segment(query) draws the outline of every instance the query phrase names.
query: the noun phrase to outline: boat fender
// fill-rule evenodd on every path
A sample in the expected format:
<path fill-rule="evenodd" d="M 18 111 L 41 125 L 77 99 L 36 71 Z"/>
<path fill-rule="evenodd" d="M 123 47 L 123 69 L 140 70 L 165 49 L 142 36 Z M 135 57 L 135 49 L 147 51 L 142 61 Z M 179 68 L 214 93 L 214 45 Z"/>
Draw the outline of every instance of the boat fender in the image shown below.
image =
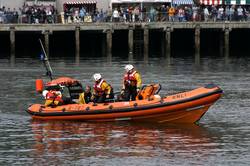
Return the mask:
<path fill-rule="evenodd" d="M 139 105 L 136 103 L 135 102 L 133 106 L 136 107 Z"/>
<path fill-rule="evenodd" d="M 86 107 L 86 109 L 84 110 L 89 111 L 90 109 L 90 107 Z"/>
<path fill-rule="evenodd" d="M 113 105 L 111 105 L 110 104 L 109 109 L 113 109 Z"/>
<path fill-rule="evenodd" d="M 97 106 L 98 104 L 97 103 L 93 103 L 92 107 L 93 106 Z"/>
<path fill-rule="evenodd" d="M 160 103 L 163 104 L 164 102 L 163 98 L 162 100 L 161 98 Z"/>
<path fill-rule="evenodd" d="M 37 79 L 35 83 L 36 83 L 36 90 L 38 93 L 42 93 L 43 89 L 43 80 L 41 79 Z"/>
<path fill-rule="evenodd" d="M 67 110 L 64 108 L 63 107 L 62 112 L 65 112 Z"/>
<path fill-rule="evenodd" d="M 159 95 L 154 95 L 153 97 L 156 99 L 161 99 L 161 96 Z"/>

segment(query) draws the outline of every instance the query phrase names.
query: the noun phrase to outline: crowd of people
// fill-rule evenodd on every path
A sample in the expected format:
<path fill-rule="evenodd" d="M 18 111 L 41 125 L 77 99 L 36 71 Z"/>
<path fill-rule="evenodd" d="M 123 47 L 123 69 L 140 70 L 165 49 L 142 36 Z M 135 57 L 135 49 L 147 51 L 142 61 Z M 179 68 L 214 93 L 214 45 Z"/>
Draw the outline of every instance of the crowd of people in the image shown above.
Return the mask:
<path fill-rule="evenodd" d="M 83 6 L 79 7 L 72 7 L 64 9 L 64 14 L 59 14 L 54 6 L 30 6 L 24 5 L 22 8 L 16 9 L 5 8 L 5 7 L 0 8 L 0 23 L 67 23 L 100 22 L 148 22 L 171 21 L 179 22 L 188 21 L 246 21 L 250 20 L 249 6 L 231 5 L 221 5 L 217 6 L 211 5 L 187 5 L 169 6 L 171 5 L 146 6 L 142 7 L 138 5 L 126 6 L 117 6 L 112 9 L 110 7 L 104 11 L 101 9 L 94 8 L 90 9 Z"/>
<path fill-rule="evenodd" d="M 139 21 L 144 22 L 167 21 L 177 21 L 181 22 L 186 21 L 243 21 L 247 21 L 250 17 L 249 8 L 241 6 L 234 6 L 236 5 L 228 6 L 224 5 L 217 6 L 211 5 L 213 6 L 206 6 L 202 5 L 198 6 L 194 5 L 182 5 L 174 7 L 172 6 L 162 5 L 157 7 L 143 8 L 141 10 L 139 6 L 134 7 L 120 7 L 114 9 L 112 17 L 115 22 L 121 21 L 128 22 L 137 22 Z"/>
<path fill-rule="evenodd" d="M 35 6 L 37 5 L 31 6 L 25 5 L 21 8 L 17 9 L 13 8 L 14 9 L 6 8 L 4 5 L 1 9 L 0 7 L 0 23 L 26 23 L 30 24 L 39 23 L 53 23 L 57 22 L 57 13 L 55 7 L 51 5 L 50 6 L 46 6 L 40 5 L 42 6 Z"/>
<path fill-rule="evenodd" d="M 157 6 L 152 6 L 148 8 L 146 7 L 141 8 L 140 6 L 120 7 L 114 7 L 112 11 L 110 7 L 107 11 L 99 10 L 97 9 L 91 12 L 86 12 L 86 10 L 83 6 L 81 9 L 77 8 L 73 8 L 65 11 L 65 16 L 66 22 L 89 22 L 84 19 L 86 15 L 87 17 L 91 16 L 91 22 L 148 22 L 171 21 L 179 21 L 177 22 L 189 21 L 248 21 L 250 19 L 249 8 L 247 7 L 231 5 L 231 6 L 222 5 L 218 6 L 206 6 L 202 5 L 198 6 L 194 5 L 182 5 L 174 7 L 169 5 L 161 5 Z"/>
<path fill-rule="evenodd" d="M 114 94 L 112 86 L 104 79 L 100 73 L 95 73 L 93 76 L 94 83 L 93 87 L 93 91 L 90 86 L 86 85 L 84 92 L 80 94 L 79 95 L 78 103 L 81 104 L 86 104 L 90 102 L 97 103 L 104 103 L 111 100 L 114 100 L 115 95 Z M 133 65 L 129 64 L 125 66 L 125 73 L 123 79 L 123 83 L 121 92 L 118 98 L 116 98 L 120 101 L 135 101 L 138 95 L 141 88 L 142 83 L 140 74 L 136 71 Z M 65 101 L 59 87 L 57 89 L 45 90 L 42 93 L 45 99 L 45 106 L 55 106 L 65 104 L 64 101 Z"/>

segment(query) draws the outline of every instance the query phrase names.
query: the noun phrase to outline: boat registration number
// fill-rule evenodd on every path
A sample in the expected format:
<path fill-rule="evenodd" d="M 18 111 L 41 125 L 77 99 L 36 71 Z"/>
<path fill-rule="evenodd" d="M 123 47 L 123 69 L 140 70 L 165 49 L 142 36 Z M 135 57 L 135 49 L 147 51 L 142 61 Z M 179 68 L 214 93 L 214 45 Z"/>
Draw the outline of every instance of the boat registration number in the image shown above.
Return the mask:
<path fill-rule="evenodd" d="M 187 96 L 186 93 L 179 93 L 181 94 L 177 94 L 171 97 L 173 98 L 171 99 L 175 99 L 173 100 L 177 99 L 181 99 L 186 97 Z"/>

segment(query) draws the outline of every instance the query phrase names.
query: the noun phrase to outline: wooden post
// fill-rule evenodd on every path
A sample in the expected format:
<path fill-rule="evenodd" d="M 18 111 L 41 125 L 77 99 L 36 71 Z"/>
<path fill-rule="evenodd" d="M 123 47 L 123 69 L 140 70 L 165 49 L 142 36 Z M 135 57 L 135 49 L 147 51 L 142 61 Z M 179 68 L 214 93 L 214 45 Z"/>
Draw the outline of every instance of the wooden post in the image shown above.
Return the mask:
<path fill-rule="evenodd" d="M 224 45 L 225 57 L 228 57 L 229 55 L 229 44 L 230 40 L 229 42 L 230 38 L 230 29 L 229 28 L 225 28 L 224 31 Z"/>
<path fill-rule="evenodd" d="M 200 61 L 200 29 L 201 28 L 197 27 L 195 29 L 195 61 Z"/>
<path fill-rule="evenodd" d="M 128 33 L 128 43 L 129 51 L 129 55 L 133 55 L 134 40 L 134 32 L 132 28 L 129 28 Z"/>
<path fill-rule="evenodd" d="M 107 51 L 107 55 L 110 56 L 112 55 L 112 29 L 111 31 L 110 29 L 106 31 L 106 41 Z"/>
<path fill-rule="evenodd" d="M 144 27 L 144 60 L 148 61 L 146 60 L 148 60 L 149 48 L 148 49 L 149 45 L 149 31 L 148 27 Z"/>
<path fill-rule="evenodd" d="M 78 59 L 80 58 L 80 27 L 76 27 L 75 30 L 75 58 Z"/>
<path fill-rule="evenodd" d="M 107 53 L 106 48 L 106 36 L 103 34 L 101 41 L 102 39 L 102 46 L 101 44 L 102 48 L 102 55 L 103 57 L 106 56 L 106 51 Z"/>
<path fill-rule="evenodd" d="M 169 58 L 170 58 L 171 52 L 171 30 L 172 32 L 171 27 L 167 27 L 166 29 L 165 36 L 165 41 L 166 45 L 165 49 L 166 57 Z"/>
<path fill-rule="evenodd" d="M 164 54 L 165 48 L 165 31 L 163 31 L 161 35 L 161 56 L 165 55 Z"/>
<path fill-rule="evenodd" d="M 49 36 L 50 32 L 47 30 L 43 32 L 44 36 L 45 46 L 45 50 L 48 57 L 49 57 Z"/>
<path fill-rule="evenodd" d="M 10 27 L 10 53 L 12 58 L 15 57 L 15 27 Z"/>

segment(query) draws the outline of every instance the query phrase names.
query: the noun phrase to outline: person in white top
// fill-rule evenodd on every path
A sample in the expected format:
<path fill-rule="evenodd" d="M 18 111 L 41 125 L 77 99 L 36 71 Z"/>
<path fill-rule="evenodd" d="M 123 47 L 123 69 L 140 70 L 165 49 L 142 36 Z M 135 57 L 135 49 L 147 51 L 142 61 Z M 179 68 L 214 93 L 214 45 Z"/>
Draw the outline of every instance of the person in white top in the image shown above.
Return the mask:
<path fill-rule="evenodd" d="M 218 10 L 218 20 L 221 20 L 221 22 L 224 18 L 224 9 L 221 5 L 220 8 Z"/>
<path fill-rule="evenodd" d="M 114 22 L 118 22 L 119 20 L 119 13 L 116 7 L 113 12 L 113 16 Z"/>
<path fill-rule="evenodd" d="M 243 19 L 243 9 L 240 5 L 237 9 L 237 12 L 239 21 L 242 21 Z"/>
<path fill-rule="evenodd" d="M 207 22 L 210 14 L 207 7 L 205 7 L 204 10 L 204 18 L 205 22 Z"/>

